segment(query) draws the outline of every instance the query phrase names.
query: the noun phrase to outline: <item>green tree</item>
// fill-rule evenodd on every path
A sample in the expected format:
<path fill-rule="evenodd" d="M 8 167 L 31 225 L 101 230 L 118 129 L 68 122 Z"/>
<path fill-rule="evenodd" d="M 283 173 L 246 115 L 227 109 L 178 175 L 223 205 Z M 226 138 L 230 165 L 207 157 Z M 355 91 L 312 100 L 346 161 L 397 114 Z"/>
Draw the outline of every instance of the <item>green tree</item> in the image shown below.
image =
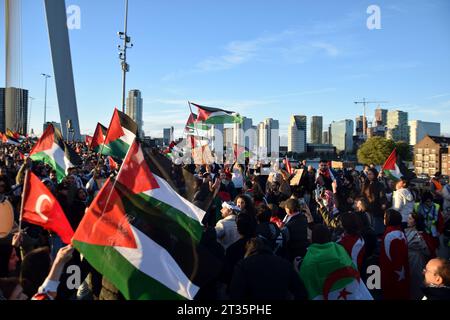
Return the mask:
<path fill-rule="evenodd" d="M 396 145 L 394 141 L 381 137 L 374 137 L 367 140 L 359 149 L 357 153 L 358 162 L 364 164 L 368 164 L 383 165 L 389 156 L 392 152 Z"/>
<path fill-rule="evenodd" d="M 397 152 L 397 153 L 402 161 L 412 161 L 413 155 L 409 143 L 402 141 L 398 142 L 395 145 Z"/>

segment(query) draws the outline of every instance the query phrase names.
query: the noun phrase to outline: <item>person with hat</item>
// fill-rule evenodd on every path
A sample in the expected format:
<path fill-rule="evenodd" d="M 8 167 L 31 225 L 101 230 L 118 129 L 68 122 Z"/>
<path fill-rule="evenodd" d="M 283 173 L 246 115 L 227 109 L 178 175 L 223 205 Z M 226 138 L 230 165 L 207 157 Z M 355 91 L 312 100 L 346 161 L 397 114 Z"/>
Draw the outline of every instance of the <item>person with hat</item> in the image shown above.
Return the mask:
<path fill-rule="evenodd" d="M 240 235 L 237 229 L 236 220 L 236 215 L 240 212 L 240 208 L 236 206 L 233 202 L 223 202 L 221 211 L 222 219 L 218 221 L 215 228 L 216 230 L 218 242 L 226 249 L 235 242 L 240 239 Z"/>

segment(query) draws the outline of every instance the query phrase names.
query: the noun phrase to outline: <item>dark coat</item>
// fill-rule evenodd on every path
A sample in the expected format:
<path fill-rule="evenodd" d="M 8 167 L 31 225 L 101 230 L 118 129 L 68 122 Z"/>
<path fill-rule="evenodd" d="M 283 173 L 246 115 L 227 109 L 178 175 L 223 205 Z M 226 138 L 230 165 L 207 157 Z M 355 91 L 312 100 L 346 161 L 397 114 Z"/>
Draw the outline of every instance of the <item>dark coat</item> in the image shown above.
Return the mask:
<path fill-rule="evenodd" d="M 450 287 L 426 287 L 422 289 L 422 290 L 427 300 L 450 300 Z"/>
<path fill-rule="evenodd" d="M 292 296 L 296 299 L 301 299 L 306 300 L 307 296 L 306 290 L 292 264 L 283 259 L 275 255 L 269 250 L 257 253 L 242 260 L 235 267 L 230 287 L 230 297 L 234 300 L 285 300 Z"/>
<path fill-rule="evenodd" d="M 293 217 L 287 222 L 285 226 L 288 232 L 287 234 L 286 245 L 287 257 L 289 261 L 292 261 L 298 256 L 304 257 L 306 253 L 307 248 L 309 244 L 307 237 L 307 230 L 308 226 L 307 219 L 304 214 L 300 214 Z"/>

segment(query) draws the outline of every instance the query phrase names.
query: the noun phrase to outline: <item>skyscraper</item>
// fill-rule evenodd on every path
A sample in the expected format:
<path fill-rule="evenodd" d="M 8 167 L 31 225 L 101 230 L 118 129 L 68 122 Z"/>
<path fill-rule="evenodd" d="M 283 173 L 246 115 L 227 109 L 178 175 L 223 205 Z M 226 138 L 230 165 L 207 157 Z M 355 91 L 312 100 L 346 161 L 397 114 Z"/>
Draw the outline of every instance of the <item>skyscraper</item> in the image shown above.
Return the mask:
<path fill-rule="evenodd" d="M 128 96 L 126 106 L 126 114 L 130 117 L 136 122 L 138 127 L 139 135 L 142 136 L 144 135 L 143 128 L 143 100 L 141 96 L 141 92 L 138 90 L 130 90 Z"/>
<path fill-rule="evenodd" d="M 329 141 L 329 133 L 328 131 L 324 131 L 322 135 L 322 142 L 323 144 L 327 144 L 331 143 Z"/>
<path fill-rule="evenodd" d="M 163 131 L 163 144 L 166 146 L 170 145 L 171 142 L 174 141 L 174 127 L 170 127 L 172 128 L 164 128 Z"/>
<path fill-rule="evenodd" d="M 322 139 L 323 121 L 323 117 L 321 116 L 313 116 L 311 122 L 311 143 L 314 144 L 322 144 Z"/>
<path fill-rule="evenodd" d="M 356 135 L 359 137 L 363 137 L 364 135 L 364 116 L 358 116 L 355 120 L 355 125 Z M 368 128 L 367 117 L 366 119 L 366 128 Z"/>
<path fill-rule="evenodd" d="M 345 119 L 347 120 L 336 121 L 331 123 L 331 144 L 335 146 L 338 152 L 344 152 L 348 153 L 353 151 L 353 138 L 354 124 L 352 120 Z"/>
<path fill-rule="evenodd" d="M 440 123 L 432 122 L 428 122 L 417 120 L 411 120 L 413 121 L 409 121 L 410 133 L 410 145 L 414 145 L 416 144 L 423 139 L 426 135 L 433 136 L 440 136 Z"/>
<path fill-rule="evenodd" d="M 408 114 L 409 113 L 397 110 L 392 111 L 388 111 L 387 116 L 387 127 L 386 138 L 391 139 L 395 141 L 404 141 L 408 143 L 410 141 L 409 134 L 408 118 Z"/>
<path fill-rule="evenodd" d="M 28 90 L 10 87 L 5 89 L 4 98 L 4 129 L 10 129 L 19 133 L 25 135 L 27 134 L 28 124 L 27 125 L 28 117 Z"/>
<path fill-rule="evenodd" d="M 306 152 L 306 147 L 307 139 L 306 141 L 307 133 L 307 117 L 302 115 L 293 115 L 290 119 L 290 123 L 288 129 L 288 152 L 302 153 Z"/>
<path fill-rule="evenodd" d="M 258 128 L 258 147 L 263 150 L 268 154 L 273 157 L 278 157 L 279 151 L 280 142 L 279 137 L 279 121 L 271 118 L 266 118 L 263 122 L 259 123 Z"/>
<path fill-rule="evenodd" d="M 388 110 L 384 109 L 376 109 L 375 112 L 375 121 L 374 126 L 383 126 L 383 127 L 387 125 L 387 116 Z"/>
<path fill-rule="evenodd" d="M 249 150 L 254 150 L 257 138 L 256 137 L 256 131 L 252 124 L 252 119 L 250 118 L 243 117 L 243 123 L 233 123 L 233 143 L 239 146 L 247 148 Z"/>

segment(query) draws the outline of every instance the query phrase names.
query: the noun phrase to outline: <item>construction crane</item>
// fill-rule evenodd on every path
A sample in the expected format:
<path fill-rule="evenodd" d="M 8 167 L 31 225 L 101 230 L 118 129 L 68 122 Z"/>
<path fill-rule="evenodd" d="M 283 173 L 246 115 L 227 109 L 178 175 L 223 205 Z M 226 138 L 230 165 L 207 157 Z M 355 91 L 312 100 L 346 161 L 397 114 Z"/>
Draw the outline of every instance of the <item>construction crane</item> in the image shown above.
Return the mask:
<path fill-rule="evenodd" d="M 363 116 L 363 134 L 365 139 L 367 136 L 367 126 L 366 109 L 366 105 L 371 104 L 380 104 L 389 103 L 386 101 L 366 101 L 365 97 L 364 99 L 363 97 L 363 101 L 357 101 L 353 103 L 358 104 L 363 104 L 364 111 Z"/>

